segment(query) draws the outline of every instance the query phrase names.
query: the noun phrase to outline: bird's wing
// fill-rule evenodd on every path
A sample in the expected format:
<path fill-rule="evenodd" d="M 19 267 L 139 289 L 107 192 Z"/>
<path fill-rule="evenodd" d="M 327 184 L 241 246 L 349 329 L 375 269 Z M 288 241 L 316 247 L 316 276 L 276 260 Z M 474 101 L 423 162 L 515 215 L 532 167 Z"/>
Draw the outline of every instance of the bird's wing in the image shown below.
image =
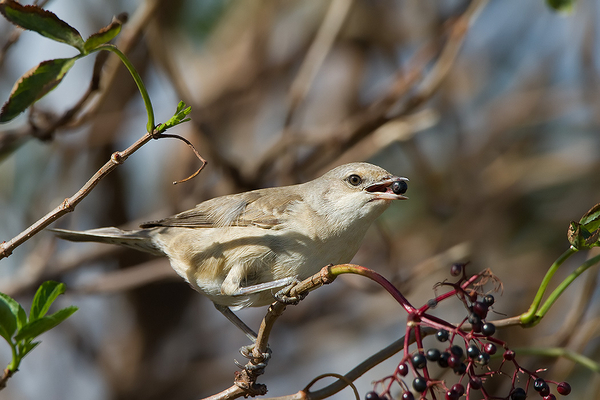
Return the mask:
<path fill-rule="evenodd" d="M 302 200 L 301 196 L 286 188 L 269 188 L 215 198 L 199 204 L 193 209 L 156 221 L 152 221 L 141 225 L 142 228 L 161 227 L 174 227 L 207 228 L 235 226 L 256 226 L 267 229 L 276 227 L 282 223 L 290 206 Z"/>

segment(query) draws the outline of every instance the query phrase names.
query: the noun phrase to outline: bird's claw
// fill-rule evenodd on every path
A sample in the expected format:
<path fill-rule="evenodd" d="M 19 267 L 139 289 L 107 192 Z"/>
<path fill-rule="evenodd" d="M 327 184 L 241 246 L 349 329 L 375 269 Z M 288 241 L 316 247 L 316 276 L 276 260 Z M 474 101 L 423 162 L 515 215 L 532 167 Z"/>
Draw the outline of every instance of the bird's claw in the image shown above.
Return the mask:
<path fill-rule="evenodd" d="M 274 293 L 274 296 L 276 300 L 287 305 L 296 305 L 308 295 L 308 293 L 303 293 L 292 296 L 290 294 L 291 290 L 300 282 L 297 281 L 292 283 L 288 286 Z"/>
<path fill-rule="evenodd" d="M 255 356 L 253 351 L 256 344 L 249 345 L 240 347 L 240 354 L 251 361 L 245 365 L 243 365 L 236 360 L 233 360 L 239 368 L 244 369 L 249 373 L 252 373 L 256 375 L 261 375 L 266 367 L 270 358 L 272 353 L 271 349 L 267 346 L 266 352 L 262 353 L 258 356 Z"/>

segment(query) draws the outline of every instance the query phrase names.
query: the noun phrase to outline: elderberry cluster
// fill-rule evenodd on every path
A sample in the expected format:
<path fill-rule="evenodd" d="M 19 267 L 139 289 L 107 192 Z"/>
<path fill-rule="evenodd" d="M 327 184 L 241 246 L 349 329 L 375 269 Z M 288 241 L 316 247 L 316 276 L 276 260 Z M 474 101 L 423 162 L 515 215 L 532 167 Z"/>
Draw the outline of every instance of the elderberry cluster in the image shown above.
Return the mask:
<path fill-rule="evenodd" d="M 401 387 L 401 400 L 414 400 L 416 393 L 422 399 L 426 399 L 429 392 L 433 398 L 441 392 L 446 400 L 459 400 L 463 395 L 468 399 L 473 392 L 480 392 L 486 400 L 492 397 L 483 386 L 485 382 L 495 376 L 502 375 L 511 378 L 511 388 L 506 397 L 493 397 L 497 399 L 516 400 L 525 400 L 530 384 L 543 400 L 556 400 L 556 396 L 550 392 L 550 384 L 555 385 L 557 394 L 565 396 L 571 392 L 570 384 L 563 382 L 559 383 L 543 379 L 535 372 L 528 371 L 517 363 L 515 352 L 503 341 L 494 337 L 496 328 L 494 324 L 485 320 L 495 302 L 494 295 L 479 293 L 480 288 L 486 283 L 497 279 L 488 270 L 468 278 L 465 272 L 465 264 L 454 264 L 451 269 L 451 276 L 461 276 L 457 283 L 442 283 L 437 287 L 450 287 L 450 291 L 441 295 L 409 316 L 406 335 L 415 334 L 418 349 L 410 353 L 405 348 L 405 353 L 393 374 L 375 382 L 374 390 L 366 393 L 366 400 L 384 400 L 395 398 L 391 393 L 392 384 L 396 383 Z M 427 313 L 429 306 L 451 298 L 460 299 L 466 308 L 468 314 L 462 322 L 456 326 Z M 437 329 L 434 336 L 446 348 L 440 349 L 433 346 L 425 350 L 422 343 L 424 327 L 432 327 Z M 458 382 L 451 384 L 447 382 L 432 379 L 431 372 L 435 369 L 436 376 L 440 370 L 449 369 L 458 377 Z M 490 365 L 491 359 L 497 353 L 499 348 L 503 349 L 501 362 L 494 369 Z M 513 371 L 505 371 L 505 364 L 514 366 Z M 522 382 L 523 387 L 517 386 L 517 382 Z"/>

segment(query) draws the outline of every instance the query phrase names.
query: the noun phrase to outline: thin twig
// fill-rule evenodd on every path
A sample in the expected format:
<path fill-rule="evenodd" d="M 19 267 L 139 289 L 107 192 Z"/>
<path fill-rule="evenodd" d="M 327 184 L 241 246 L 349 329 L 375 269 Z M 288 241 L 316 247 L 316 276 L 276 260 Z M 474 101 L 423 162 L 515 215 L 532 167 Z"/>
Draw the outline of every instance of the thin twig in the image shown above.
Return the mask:
<path fill-rule="evenodd" d="M 175 181 L 173 183 L 174 185 L 188 181 L 198 175 L 203 169 L 206 166 L 207 162 L 200 154 L 195 147 L 190 141 L 183 137 L 179 135 L 171 134 L 166 134 L 162 133 L 155 136 L 155 139 L 164 138 L 173 138 L 178 139 L 186 143 L 189 148 L 193 151 L 197 158 L 201 161 L 201 165 L 193 174 L 188 177 L 181 180 Z"/>

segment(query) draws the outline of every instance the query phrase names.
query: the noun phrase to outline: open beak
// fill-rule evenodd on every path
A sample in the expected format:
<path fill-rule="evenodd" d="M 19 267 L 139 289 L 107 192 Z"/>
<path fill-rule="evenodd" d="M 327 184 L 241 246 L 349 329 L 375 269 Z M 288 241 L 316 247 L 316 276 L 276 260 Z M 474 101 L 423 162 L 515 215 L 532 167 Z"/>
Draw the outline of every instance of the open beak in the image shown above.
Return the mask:
<path fill-rule="evenodd" d="M 391 177 L 367 186 L 364 190 L 374 194 L 374 199 L 391 200 L 400 200 L 409 199 L 404 194 L 408 188 L 407 183 L 409 180 L 404 177 Z"/>

